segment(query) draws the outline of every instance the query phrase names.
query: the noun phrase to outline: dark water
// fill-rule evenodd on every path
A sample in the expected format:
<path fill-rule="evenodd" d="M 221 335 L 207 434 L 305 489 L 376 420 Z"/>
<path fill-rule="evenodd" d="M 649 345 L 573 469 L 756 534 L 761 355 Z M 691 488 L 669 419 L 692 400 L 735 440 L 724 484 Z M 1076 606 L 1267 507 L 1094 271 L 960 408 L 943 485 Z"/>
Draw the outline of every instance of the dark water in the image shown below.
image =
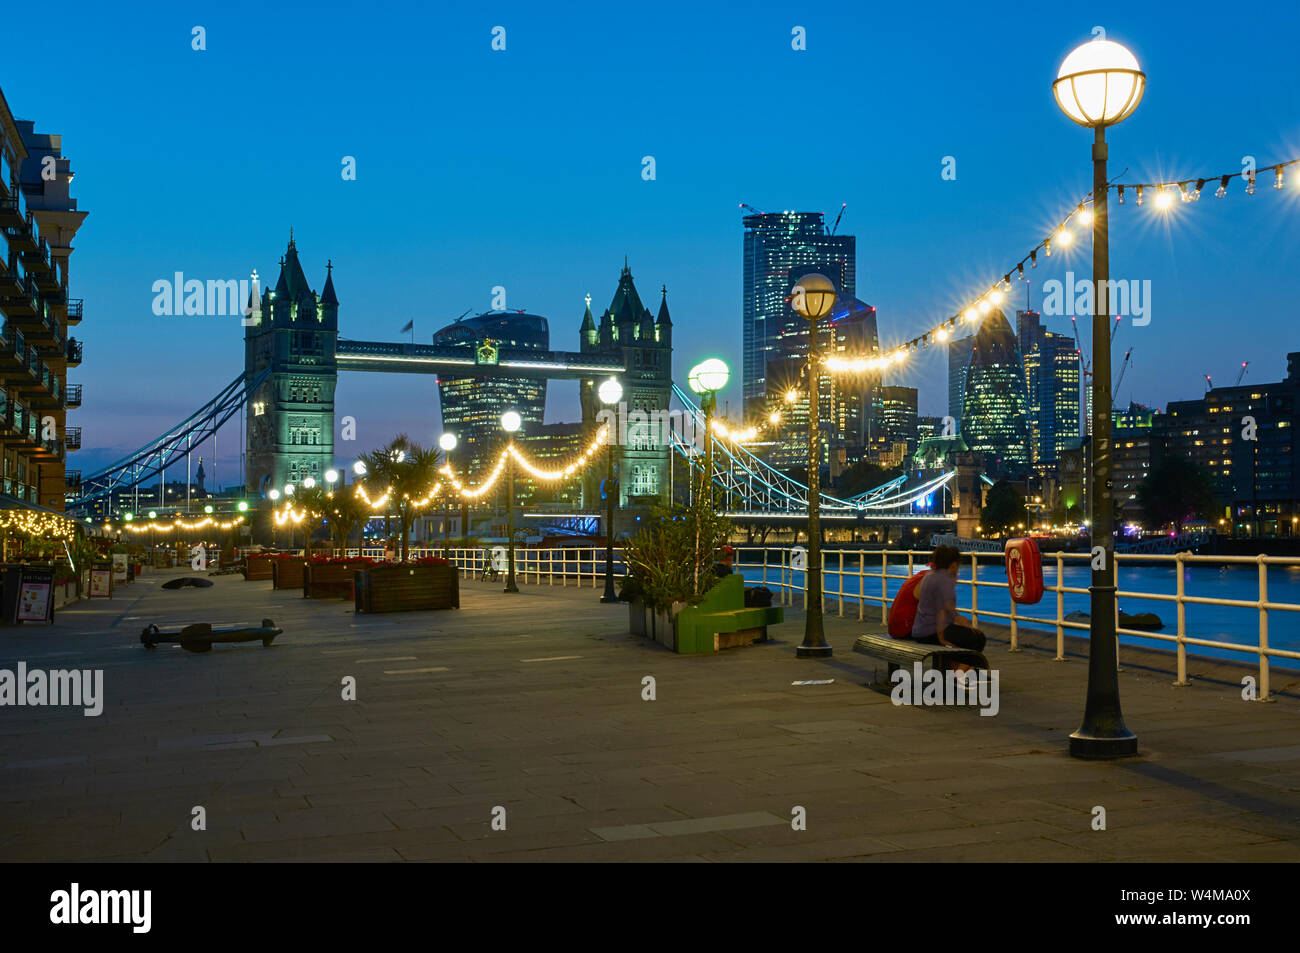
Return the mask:
<path fill-rule="evenodd" d="M 1259 645 L 1259 610 L 1253 608 L 1186 603 L 1186 635 L 1253 648 Z M 1197 565 L 1184 567 L 1184 596 L 1255 601 L 1259 598 L 1258 567 L 1246 565 L 1225 566 Z M 1118 590 L 1172 596 L 1177 592 L 1176 566 L 1129 566 L 1121 563 L 1118 572 Z M 850 557 L 846 556 L 843 583 L 846 615 L 857 616 L 860 586 L 866 597 L 864 618 L 879 620 L 881 582 L 877 575 L 860 580 Z M 1269 566 L 1267 572 L 1268 602 L 1300 607 L 1300 566 Z M 1300 652 L 1300 611 L 1268 611 L 1268 643 L 1270 647 Z M 1176 603 L 1120 595 L 1119 608 L 1127 613 L 1154 612 L 1165 623 L 1160 635 L 1177 635 Z M 1028 628 L 1055 631 L 1056 593 L 1047 590 L 1039 604 L 1018 607 L 1019 623 Z M 828 552 L 822 581 L 829 611 L 834 612 L 841 583 L 836 554 Z M 980 585 L 978 593 L 979 609 L 1003 613 L 1011 611 L 1008 590 Z M 1188 645 L 1189 653 L 1253 663 L 1255 655 L 1232 650 Z M 906 558 L 890 563 L 886 589 L 891 600 L 908 576 Z M 1064 586 L 1086 590 L 1091 572 L 1083 563 L 1064 568 Z M 971 569 L 967 561 L 958 576 L 959 609 L 969 612 Z M 1064 593 L 1063 613 L 1090 611 L 1088 593 Z M 1006 582 L 1000 561 L 979 565 L 979 582 Z M 1174 652 L 1174 643 L 1121 634 L 1121 642 Z M 1044 559 L 1044 584 L 1049 590 L 1057 584 L 1055 560 Z M 803 572 L 787 573 L 786 581 L 796 587 L 795 605 L 802 605 Z M 759 583 L 763 576 L 763 568 L 744 565 L 741 570 L 748 583 Z M 768 586 L 775 591 L 781 581 L 781 569 L 767 568 Z M 879 557 L 866 557 L 867 573 L 880 573 Z M 1275 665 L 1300 669 L 1300 660 L 1274 658 Z M 989 617 L 988 621 L 1005 626 L 1008 620 Z M 1068 634 L 1083 635 L 1085 630 L 1066 630 Z M 1028 619 L 1048 620 L 1034 626 Z M 745 562 L 752 562 L 754 557 L 746 552 Z"/>

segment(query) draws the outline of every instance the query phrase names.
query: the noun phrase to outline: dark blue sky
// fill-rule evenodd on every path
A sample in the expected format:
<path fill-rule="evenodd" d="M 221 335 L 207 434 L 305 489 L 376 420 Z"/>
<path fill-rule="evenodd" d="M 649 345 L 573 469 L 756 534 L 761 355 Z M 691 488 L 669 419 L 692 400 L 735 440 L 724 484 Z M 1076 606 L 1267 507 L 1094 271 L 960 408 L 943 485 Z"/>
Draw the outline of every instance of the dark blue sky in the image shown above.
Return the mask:
<path fill-rule="evenodd" d="M 714 354 L 740 367 L 741 200 L 766 211 L 847 209 L 841 230 L 857 235 L 858 296 L 877 306 L 885 344 L 915 335 L 962 306 L 1021 257 L 1090 186 L 1090 132 L 1068 121 L 1049 90 L 1061 59 L 1098 24 L 1135 52 L 1148 76 L 1148 93 L 1134 116 L 1110 132 L 1112 173 L 1136 181 L 1238 170 L 1246 153 L 1263 165 L 1300 156 L 1300 89 L 1293 76 L 1298 13 L 1292 4 L 1235 8 L 1216 3 L 1047 5 L 760 3 L 724 9 L 698 4 L 495 5 L 485 12 L 418 4 L 69 4 L 51 9 L 27 3 L 7 12 L 4 32 L 31 39 L 7 44 L 1 84 L 15 114 L 63 136 L 85 220 L 73 259 L 73 295 L 86 298 L 86 363 L 70 377 L 85 384 L 86 405 L 70 415 L 87 447 L 69 463 L 87 470 L 183 418 L 240 371 L 243 339 L 237 318 L 154 317 L 151 284 L 178 271 L 202 279 L 274 274 L 292 225 L 310 282 L 319 289 L 332 257 L 344 337 L 391 339 L 413 317 L 419 341 L 467 309 L 487 310 L 493 285 L 506 286 L 509 306 L 548 316 L 554 347 L 575 348 L 585 293 L 602 309 L 612 295 L 625 254 L 647 302 L 666 283 L 676 326 L 675 375 Z M 1135 349 L 1120 397 L 1157 405 L 1203 392 L 1203 373 L 1228 382 L 1247 359 L 1252 380 L 1279 380 L 1287 350 L 1297 350 L 1299 171 L 1283 195 L 1261 178 L 1259 191 L 1175 208 L 1170 219 L 1130 202 L 1112 216 L 1112 276 L 1153 281 L 1151 325 L 1122 329 L 1115 347 Z M 430 443 L 439 431 L 433 378 L 364 374 L 341 378 L 336 411 L 357 417 L 361 450 L 404 430 Z M 921 388 L 922 413 L 944 413 L 946 355 L 934 350 L 894 379 Z M 1034 271 L 1034 300 L 1042 280 L 1089 269 L 1087 243 Z M 218 437 L 218 480 L 235 480 L 237 429 Z M 576 418 L 576 385 L 552 384 L 550 418 Z M 490 51 L 493 26 L 507 28 L 507 52 Z M 191 51 L 192 26 L 207 28 L 207 51 Z M 357 181 L 341 180 L 342 156 L 357 157 Z M 806 27 L 808 51 L 791 51 L 793 26 Z M 642 156 L 655 156 L 657 180 L 641 180 Z M 947 155 L 957 159 L 956 181 L 939 176 Z"/>

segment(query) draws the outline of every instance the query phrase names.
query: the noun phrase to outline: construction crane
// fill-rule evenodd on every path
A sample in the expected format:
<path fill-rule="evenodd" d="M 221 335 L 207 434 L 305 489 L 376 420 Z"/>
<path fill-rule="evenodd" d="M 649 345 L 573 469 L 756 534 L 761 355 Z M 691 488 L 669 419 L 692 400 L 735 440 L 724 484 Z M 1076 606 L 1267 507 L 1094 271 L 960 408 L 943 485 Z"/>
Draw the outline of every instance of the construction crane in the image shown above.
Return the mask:
<path fill-rule="evenodd" d="M 1131 357 L 1132 347 L 1130 347 L 1124 356 L 1112 395 L 1112 406 L 1116 399 L 1127 369 L 1131 362 Z"/>
<path fill-rule="evenodd" d="M 1206 382 L 1206 391 L 1207 393 L 1213 388 L 1212 377 L 1208 373 L 1204 375 Z"/>
<path fill-rule="evenodd" d="M 1239 386 L 1241 383 L 1246 373 L 1250 361 L 1246 361 L 1241 363 L 1241 369 L 1233 386 Z"/>
<path fill-rule="evenodd" d="M 744 210 L 746 210 L 753 214 L 764 214 L 760 212 L 760 211 L 744 202 L 740 202 L 739 207 Z"/>
<path fill-rule="evenodd" d="M 828 234 L 832 236 L 834 235 L 843 216 L 847 203 L 842 203 L 841 208 L 833 225 Z"/>

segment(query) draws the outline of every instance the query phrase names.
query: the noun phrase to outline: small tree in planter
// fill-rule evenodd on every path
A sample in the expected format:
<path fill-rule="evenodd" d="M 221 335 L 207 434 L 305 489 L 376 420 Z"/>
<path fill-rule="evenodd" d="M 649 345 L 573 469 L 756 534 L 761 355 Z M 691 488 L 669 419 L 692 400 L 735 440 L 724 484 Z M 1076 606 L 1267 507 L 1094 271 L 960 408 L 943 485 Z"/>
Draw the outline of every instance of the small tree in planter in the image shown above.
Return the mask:
<path fill-rule="evenodd" d="M 678 505 L 658 510 L 648 526 L 625 543 L 624 557 L 629 569 L 625 589 L 631 592 L 659 617 L 672 618 L 684 605 L 697 603 L 717 581 L 715 570 L 717 552 L 729 535 L 730 523 L 707 503 L 701 493 L 692 506 Z"/>
<path fill-rule="evenodd" d="M 342 490 L 337 493 L 331 493 L 326 510 L 333 546 L 342 555 L 346 554 L 348 540 L 355 531 L 364 526 L 370 517 L 369 507 L 353 492 Z"/>
<path fill-rule="evenodd" d="M 317 484 L 311 488 L 299 487 L 289 501 L 294 510 L 299 510 L 304 514 L 300 524 L 304 533 L 304 555 L 311 556 L 313 549 L 313 538 L 322 529 L 332 502 L 330 493 Z"/>
<path fill-rule="evenodd" d="M 388 510 L 396 516 L 400 531 L 399 561 L 407 561 L 409 536 L 418 514 L 417 502 L 424 499 L 438 480 L 438 467 L 441 461 L 440 451 L 423 447 L 402 434 L 386 446 L 361 457 L 374 495 L 388 493 Z"/>

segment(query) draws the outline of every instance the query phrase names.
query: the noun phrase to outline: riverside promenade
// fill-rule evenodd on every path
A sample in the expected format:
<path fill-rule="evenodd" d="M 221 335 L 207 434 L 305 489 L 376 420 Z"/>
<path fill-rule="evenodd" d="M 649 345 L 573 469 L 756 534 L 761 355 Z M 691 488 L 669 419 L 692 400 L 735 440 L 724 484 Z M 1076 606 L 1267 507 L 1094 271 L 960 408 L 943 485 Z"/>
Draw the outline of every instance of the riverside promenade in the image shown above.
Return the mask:
<path fill-rule="evenodd" d="M 1272 703 L 1242 701 L 1240 679 L 1252 669 L 1192 660 L 1190 687 L 1172 687 L 1172 656 L 1122 648 L 1120 681 L 1126 721 L 1139 737 L 1140 757 L 1114 763 L 1081 762 L 1066 755 L 1067 739 L 1082 717 L 1087 661 L 1052 661 L 1052 648 L 1023 633 L 1021 653 L 991 639 L 986 655 L 999 673 L 999 713 L 984 718 L 976 708 L 900 707 L 869 687 L 874 662 L 850 650 L 856 636 L 881 626 L 827 617 L 834 659 L 796 660 L 803 615 L 791 608 L 770 642 L 706 657 L 681 657 L 627 631 L 627 606 L 599 604 L 600 589 L 523 584 L 518 595 L 503 595 L 500 585 L 463 580 L 461 610 L 357 617 L 348 602 L 311 601 L 238 576 L 214 576 L 212 589 L 161 590 L 169 574 L 148 573 L 109 601 L 80 603 L 59 612 L 56 624 L 0 629 L 0 669 L 103 669 L 103 713 L 87 718 L 80 708 L 0 707 L 0 861 L 120 860 L 218 862 L 261 861 L 1300 861 L 1300 677 L 1275 669 Z M 203 656 L 165 645 L 149 653 L 138 640 L 145 624 L 256 624 L 265 616 L 285 629 L 274 645 L 219 645 Z M 342 698 L 347 677 L 355 678 L 356 700 Z M 1105 810 L 1105 830 L 1094 829 L 1095 807 Z M 207 829 L 192 829 L 201 806 Z M 807 829 L 791 827 L 801 807 Z"/>

